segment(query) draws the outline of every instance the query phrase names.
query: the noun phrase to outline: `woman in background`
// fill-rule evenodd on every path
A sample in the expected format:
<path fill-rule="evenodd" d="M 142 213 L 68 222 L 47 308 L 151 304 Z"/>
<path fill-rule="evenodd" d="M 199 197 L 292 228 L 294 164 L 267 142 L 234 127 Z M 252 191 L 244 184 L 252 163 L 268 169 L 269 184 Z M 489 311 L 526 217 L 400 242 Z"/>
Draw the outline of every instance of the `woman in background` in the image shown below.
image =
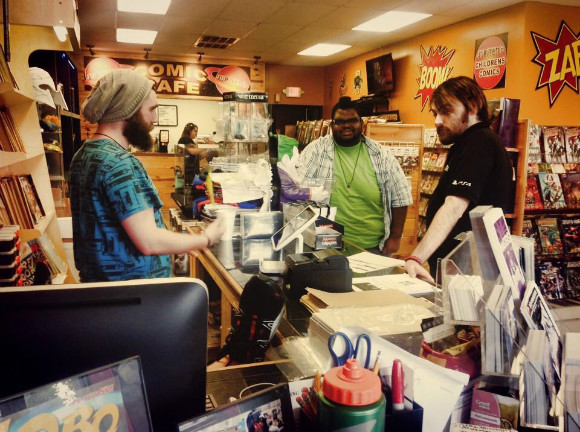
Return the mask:
<path fill-rule="evenodd" d="M 180 144 L 194 144 L 194 141 L 198 134 L 198 126 L 193 123 L 187 123 L 183 130 L 182 134 L 178 142 Z"/>

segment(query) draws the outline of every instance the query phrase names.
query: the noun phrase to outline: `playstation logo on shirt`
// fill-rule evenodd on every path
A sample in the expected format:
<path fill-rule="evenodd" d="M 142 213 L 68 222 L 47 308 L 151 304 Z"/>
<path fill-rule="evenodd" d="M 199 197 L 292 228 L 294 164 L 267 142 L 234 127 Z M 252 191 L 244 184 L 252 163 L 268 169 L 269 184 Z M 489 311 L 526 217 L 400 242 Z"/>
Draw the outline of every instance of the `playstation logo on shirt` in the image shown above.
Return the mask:
<path fill-rule="evenodd" d="M 456 185 L 463 186 L 471 187 L 471 183 L 466 181 L 461 181 L 453 180 L 452 185 Z"/>
<path fill-rule="evenodd" d="M 446 170 L 446 173 L 449 169 L 449 165 L 446 165 L 444 169 L 445 172 Z"/>

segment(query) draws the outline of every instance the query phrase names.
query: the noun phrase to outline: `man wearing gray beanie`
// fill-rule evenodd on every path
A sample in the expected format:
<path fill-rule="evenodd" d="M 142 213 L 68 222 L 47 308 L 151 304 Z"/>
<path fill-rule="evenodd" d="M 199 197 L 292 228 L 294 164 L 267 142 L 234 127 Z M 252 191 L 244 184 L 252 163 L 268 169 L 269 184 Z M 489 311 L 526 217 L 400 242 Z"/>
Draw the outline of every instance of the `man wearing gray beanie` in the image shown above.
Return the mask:
<path fill-rule="evenodd" d="M 157 118 L 156 109 L 158 104 L 152 82 L 132 70 L 116 69 L 102 77 L 97 83 L 83 104 L 82 112 L 87 121 L 99 124 L 91 139 L 86 141 L 73 158 L 70 169 L 70 193 L 73 221 L 73 235 L 75 263 L 80 275 L 81 282 L 88 282 L 166 277 L 171 277 L 171 263 L 170 254 L 183 253 L 211 246 L 218 241 L 225 229 L 221 220 L 212 223 L 199 235 L 187 235 L 165 230 L 160 209 L 163 205 L 155 187 L 139 160 L 129 152 L 129 144 L 143 151 L 149 150 L 152 142 L 150 133 Z"/>

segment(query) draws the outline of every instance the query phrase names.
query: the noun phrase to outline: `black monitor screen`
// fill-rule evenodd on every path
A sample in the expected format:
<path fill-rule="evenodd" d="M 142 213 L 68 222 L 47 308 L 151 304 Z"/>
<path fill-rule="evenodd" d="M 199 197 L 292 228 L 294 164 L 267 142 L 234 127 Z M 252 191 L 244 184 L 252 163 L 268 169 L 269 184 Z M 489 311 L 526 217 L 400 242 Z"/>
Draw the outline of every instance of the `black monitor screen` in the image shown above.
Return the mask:
<path fill-rule="evenodd" d="M 368 94 L 372 94 L 389 95 L 394 89 L 393 59 L 391 54 L 387 54 L 373 59 L 371 59 L 366 61 L 367 82 L 368 90 Z"/>
<path fill-rule="evenodd" d="M 3 334 L 0 361 L 0 399 L 134 356 L 140 356 L 154 431 L 176 431 L 177 424 L 205 412 L 208 296 L 206 286 L 197 279 L 173 278 L 152 280 L 5 289 L 0 292 L 0 326 Z"/>

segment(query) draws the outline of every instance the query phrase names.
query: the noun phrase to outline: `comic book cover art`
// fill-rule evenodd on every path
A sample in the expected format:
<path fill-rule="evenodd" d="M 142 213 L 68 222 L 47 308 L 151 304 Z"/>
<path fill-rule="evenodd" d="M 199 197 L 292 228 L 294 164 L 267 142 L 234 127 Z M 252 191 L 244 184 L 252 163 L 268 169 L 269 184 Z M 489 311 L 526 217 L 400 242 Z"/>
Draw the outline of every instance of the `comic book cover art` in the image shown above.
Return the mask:
<path fill-rule="evenodd" d="M 560 222 L 561 229 L 564 246 L 566 253 L 580 253 L 580 218 L 563 218 Z"/>
<path fill-rule="evenodd" d="M 562 128 L 558 127 L 543 127 L 543 136 L 545 160 L 546 163 L 566 163 L 566 152 L 564 140 L 564 134 Z"/>
<path fill-rule="evenodd" d="M 537 225 L 541 243 L 543 254 L 560 254 L 564 253 L 562 241 L 557 221 L 557 218 L 542 218 L 537 220 Z"/>
<path fill-rule="evenodd" d="M 554 261 L 549 261 L 538 264 L 536 274 L 538 279 L 538 285 L 542 293 L 546 299 L 561 299 L 566 298 L 565 282 L 562 270 L 561 263 Z"/>
<path fill-rule="evenodd" d="M 565 273 L 566 287 L 568 295 L 568 298 L 580 298 L 580 261 L 570 261 L 566 263 Z"/>
<path fill-rule="evenodd" d="M 580 162 L 580 127 L 565 127 L 564 131 L 566 152 L 567 162 L 572 163 L 576 163 Z"/>
<path fill-rule="evenodd" d="M 538 173 L 538 179 L 541 190 L 544 208 L 549 209 L 557 209 L 566 207 L 559 175 L 550 173 Z"/>
<path fill-rule="evenodd" d="M 0 402 L 0 430 L 5 432 L 66 430 L 90 431 L 113 430 L 120 432 L 152 431 L 146 401 L 139 360 L 135 357 L 101 368 L 71 377 L 4 400 Z"/>
<path fill-rule="evenodd" d="M 563 192 L 565 202 L 567 207 L 576 209 L 580 208 L 580 173 L 569 173 L 560 175 Z"/>
<path fill-rule="evenodd" d="M 528 175 L 526 188 L 525 195 L 525 210 L 529 210 L 542 209 L 544 208 L 543 204 L 538 187 L 538 181 L 536 175 Z"/>
<path fill-rule="evenodd" d="M 532 163 L 537 164 L 542 163 L 541 140 L 541 134 L 542 128 L 538 125 L 531 125 L 529 131 L 529 142 L 528 159 L 528 163 Z"/>
<path fill-rule="evenodd" d="M 542 254 L 542 249 L 537 228 L 534 221 L 531 219 L 524 219 L 522 225 L 522 236 L 525 237 L 530 238 L 534 240 L 534 250 L 535 254 Z"/>

